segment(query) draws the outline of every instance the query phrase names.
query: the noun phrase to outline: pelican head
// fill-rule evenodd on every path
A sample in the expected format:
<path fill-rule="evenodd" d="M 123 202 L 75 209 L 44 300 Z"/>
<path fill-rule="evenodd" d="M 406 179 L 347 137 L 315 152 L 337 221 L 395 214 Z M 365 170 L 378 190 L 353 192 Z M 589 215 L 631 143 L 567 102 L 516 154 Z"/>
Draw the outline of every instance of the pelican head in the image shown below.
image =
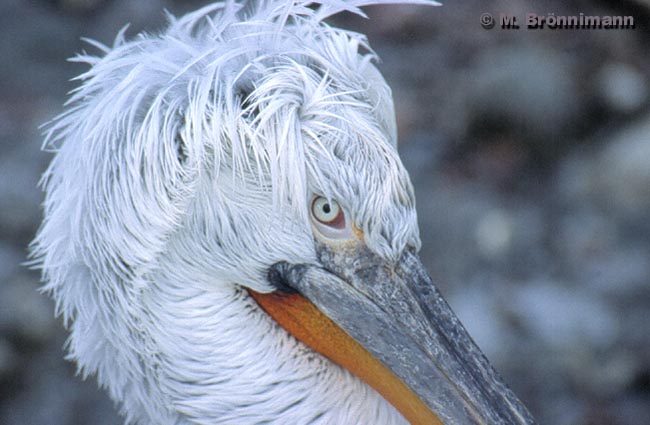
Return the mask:
<path fill-rule="evenodd" d="M 356 6 L 384 1 L 263 1 L 242 5 L 236 2 L 216 3 L 178 19 L 171 17 L 164 33 L 125 40 L 123 30 L 111 47 L 92 41 L 100 56 L 80 55 L 75 60 L 90 64 L 62 114 L 50 124 L 45 144 L 57 152 L 43 178 L 45 219 L 32 248 L 45 280 L 45 286 L 70 332 L 67 350 L 83 375 L 94 375 L 120 407 L 127 424 L 245 424 L 249 423 L 388 424 L 398 423 L 497 424 L 532 423 L 530 415 L 496 375 L 435 288 L 416 255 L 420 245 L 412 184 L 397 152 L 395 119 L 390 89 L 373 64 L 375 56 L 363 35 L 329 26 L 322 20 L 343 10 L 360 13 Z"/>

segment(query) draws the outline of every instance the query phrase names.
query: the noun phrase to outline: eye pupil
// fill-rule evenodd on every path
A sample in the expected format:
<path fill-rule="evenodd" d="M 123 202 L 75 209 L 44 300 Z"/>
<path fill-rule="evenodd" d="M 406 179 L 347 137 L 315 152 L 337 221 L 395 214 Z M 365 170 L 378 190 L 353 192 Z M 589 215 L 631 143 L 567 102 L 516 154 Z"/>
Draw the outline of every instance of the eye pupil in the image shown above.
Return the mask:
<path fill-rule="evenodd" d="M 311 208 L 312 217 L 318 222 L 334 228 L 345 228 L 345 216 L 337 201 L 328 199 L 321 196 L 318 196 L 314 198 Z"/>

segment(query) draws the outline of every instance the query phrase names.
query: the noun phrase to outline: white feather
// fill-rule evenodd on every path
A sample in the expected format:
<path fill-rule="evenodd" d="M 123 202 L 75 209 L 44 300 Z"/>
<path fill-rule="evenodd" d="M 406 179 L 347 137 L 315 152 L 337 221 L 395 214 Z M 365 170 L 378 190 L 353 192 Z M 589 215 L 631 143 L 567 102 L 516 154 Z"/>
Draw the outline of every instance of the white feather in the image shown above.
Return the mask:
<path fill-rule="evenodd" d="M 91 65 L 67 103 L 67 110 L 48 125 L 45 147 L 57 152 L 42 180 L 46 193 L 44 222 L 33 245 L 33 254 L 43 271 L 44 291 L 50 293 L 71 332 L 67 350 L 84 376 L 94 374 L 120 405 L 128 423 L 256 423 L 276 420 L 282 423 L 397 423 L 402 417 L 369 387 L 294 340 L 249 300 L 242 286 L 265 292 L 272 290 L 265 279 L 265 268 L 278 261 L 315 262 L 312 231 L 307 223 L 307 201 L 313 192 L 337 199 L 364 232 L 368 247 L 392 260 L 408 245 L 419 247 L 413 189 L 396 151 L 396 131 L 390 90 L 371 62 L 376 58 L 363 35 L 327 26 L 323 19 L 344 10 L 360 13 L 359 6 L 387 1 L 264 1 L 245 7 L 235 2 L 216 3 L 178 19 L 170 17 L 169 28 L 159 36 L 142 35 L 127 42 L 124 27 L 111 47 L 90 41 L 104 55 L 98 58 L 83 54 L 74 59 Z"/>

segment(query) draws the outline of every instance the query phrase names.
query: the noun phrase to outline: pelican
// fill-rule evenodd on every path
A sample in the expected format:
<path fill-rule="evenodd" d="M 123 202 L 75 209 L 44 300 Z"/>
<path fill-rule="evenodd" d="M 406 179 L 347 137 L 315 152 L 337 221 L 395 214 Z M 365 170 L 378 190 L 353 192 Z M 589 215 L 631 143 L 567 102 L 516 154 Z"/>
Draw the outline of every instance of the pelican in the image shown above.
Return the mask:
<path fill-rule="evenodd" d="M 89 64 L 63 113 L 48 125 L 45 146 L 56 152 L 41 182 L 45 190 L 44 219 L 31 249 L 43 275 L 43 290 L 52 296 L 70 334 L 66 349 L 84 377 L 93 374 L 119 406 L 127 424 L 531 424 L 532 416 L 496 374 L 438 292 L 418 258 L 419 240 L 413 186 L 396 150 L 396 126 L 390 89 L 374 65 L 376 56 L 363 35 L 330 26 L 323 20 L 344 10 L 362 15 L 359 6 L 388 1 L 262 1 L 243 4 L 233 1 L 212 4 L 180 18 L 169 17 L 169 27 L 159 35 L 142 34 L 129 41 L 121 31 L 111 47 L 92 41 L 100 55 L 80 54 L 75 60 Z"/>

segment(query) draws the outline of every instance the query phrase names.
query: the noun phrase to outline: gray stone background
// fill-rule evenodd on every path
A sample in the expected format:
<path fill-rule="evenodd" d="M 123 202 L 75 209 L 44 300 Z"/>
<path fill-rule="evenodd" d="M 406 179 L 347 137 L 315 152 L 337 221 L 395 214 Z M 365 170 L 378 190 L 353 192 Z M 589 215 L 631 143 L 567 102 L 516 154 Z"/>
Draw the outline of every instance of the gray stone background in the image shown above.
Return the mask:
<path fill-rule="evenodd" d="M 367 8 L 371 21 L 343 16 L 333 22 L 367 33 L 383 61 L 379 66 L 394 89 L 403 159 L 416 187 L 425 262 L 442 291 L 488 357 L 543 424 L 650 424 L 650 111 L 650 15 L 643 1 L 518 0 L 506 1 L 451 0 L 441 8 L 393 7 Z M 131 22 L 130 36 L 143 29 L 155 31 L 163 26 L 163 7 L 179 14 L 205 3 L 186 0 L 0 0 L 0 424 L 120 424 L 114 407 L 93 380 L 76 379 L 73 365 L 63 360 L 65 333 L 59 320 L 54 319 L 52 301 L 37 293 L 39 275 L 21 265 L 41 217 L 38 178 L 51 157 L 39 151 L 42 140 L 39 126 L 60 112 L 67 92 L 75 86 L 69 80 L 85 68 L 64 60 L 87 47 L 79 37 L 90 37 L 108 44 L 125 22 Z M 637 26 L 635 30 L 484 30 L 478 22 L 482 12 L 515 14 L 522 19 L 526 12 L 565 14 L 635 15 Z"/>

